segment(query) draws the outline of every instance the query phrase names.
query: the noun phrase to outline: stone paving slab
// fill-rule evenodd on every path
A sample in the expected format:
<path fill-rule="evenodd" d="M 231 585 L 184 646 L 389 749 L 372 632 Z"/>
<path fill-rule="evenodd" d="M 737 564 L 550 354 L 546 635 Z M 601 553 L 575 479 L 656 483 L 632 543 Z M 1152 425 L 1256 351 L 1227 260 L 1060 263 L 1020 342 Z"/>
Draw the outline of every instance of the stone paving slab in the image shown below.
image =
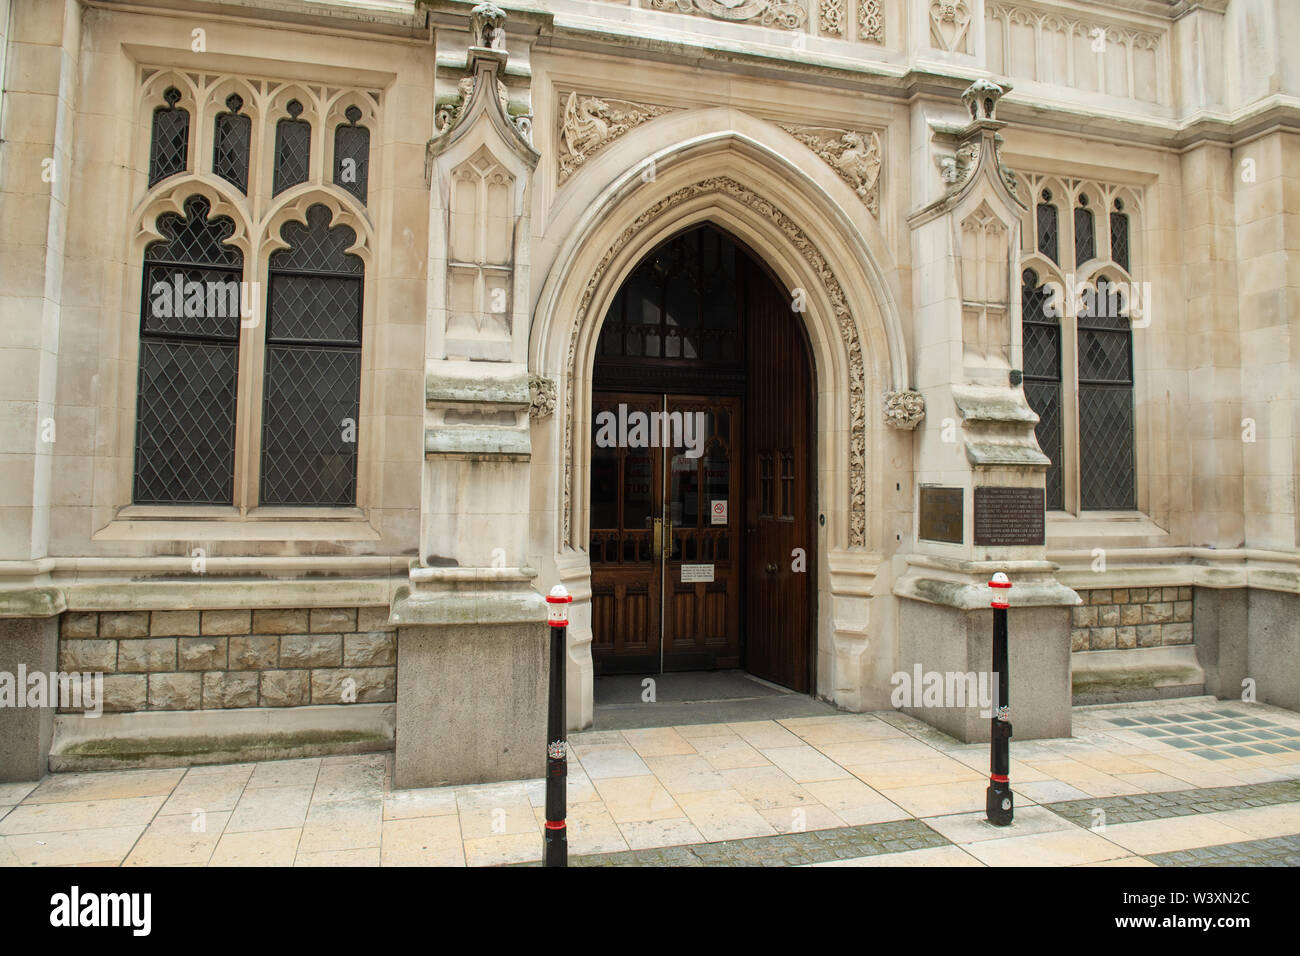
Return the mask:
<path fill-rule="evenodd" d="M 620 731 L 604 728 L 573 735 L 567 794 L 570 850 L 574 866 L 986 865 L 1151 865 L 1149 860 L 1258 859 L 1263 866 L 1289 859 L 1286 841 L 1300 835 L 1300 751 L 1255 746 L 1300 736 L 1300 716 L 1271 706 L 1199 699 L 1076 708 L 1073 738 L 1012 743 L 1012 786 L 1017 796 L 1017 823 L 1002 831 L 982 821 L 987 745 L 964 744 L 902 713 L 808 715 Z M 391 754 L 365 754 L 171 770 L 56 774 L 36 784 L 0 786 L 0 865 L 304 865 L 488 866 L 536 863 L 541 859 L 544 781 L 536 780 L 394 792 Z M 1139 732 L 1154 727 L 1191 727 L 1198 736 L 1208 722 L 1221 734 L 1255 734 L 1249 743 L 1227 740 L 1213 758 L 1173 743 L 1187 734 Z M 1256 846 L 1235 856 L 1219 847 Z"/>

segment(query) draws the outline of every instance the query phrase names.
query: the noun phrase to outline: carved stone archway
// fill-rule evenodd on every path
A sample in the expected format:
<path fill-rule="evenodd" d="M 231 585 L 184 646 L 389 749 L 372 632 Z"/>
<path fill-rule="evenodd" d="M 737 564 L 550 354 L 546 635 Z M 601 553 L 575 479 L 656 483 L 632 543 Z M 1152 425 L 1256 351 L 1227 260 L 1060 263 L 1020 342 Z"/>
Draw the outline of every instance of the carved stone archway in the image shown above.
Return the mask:
<path fill-rule="evenodd" d="M 821 278 L 823 290 L 832 307 L 836 326 L 848 361 L 850 434 L 848 454 L 849 484 L 848 514 L 849 518 L 848 545 L 862 548 L 866 542 L 866 390 L 862 343 L 842 286 L 823 256 L 801 228 L 783 210 L 733 178 L 719 175 L 681 187 L 643 211 L 605 252 L 585 288 L 570 331 L 564 387 L 564 464 L 561 545 L 574 548 L 573 523 L 573 441 L 575 429 L 575 391 L 581 381 L 576 374 L 579 335 L 588 320 L 595 292 L 604 279 L 608 267 L 618 254 L 657 220 L 691 198 L 723 193 L 771 220 L 805 259 L 809 267 Z"/>

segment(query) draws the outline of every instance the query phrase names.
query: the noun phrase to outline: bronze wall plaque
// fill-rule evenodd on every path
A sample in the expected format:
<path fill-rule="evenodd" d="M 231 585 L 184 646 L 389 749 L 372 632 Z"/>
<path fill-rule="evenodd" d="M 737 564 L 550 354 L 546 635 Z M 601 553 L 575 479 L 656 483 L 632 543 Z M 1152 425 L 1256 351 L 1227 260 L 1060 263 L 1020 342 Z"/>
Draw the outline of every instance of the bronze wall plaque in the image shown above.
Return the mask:
<path fill-rule="evenodd" d="M 1030 545 L 1043 545 L 1045 540 L 1045 494 L 1042 488 L 987 486 L 974 488 L 974 541 L 976 545 L 1001 546 Z"/>
<path fill-rule="evenodd" d="M 919 503 L 919 537 L 928 540 L 959 544 L 963 542 L 964 526 L 964 489 L 960 487 L 945 487 L 921 484 Z"/>

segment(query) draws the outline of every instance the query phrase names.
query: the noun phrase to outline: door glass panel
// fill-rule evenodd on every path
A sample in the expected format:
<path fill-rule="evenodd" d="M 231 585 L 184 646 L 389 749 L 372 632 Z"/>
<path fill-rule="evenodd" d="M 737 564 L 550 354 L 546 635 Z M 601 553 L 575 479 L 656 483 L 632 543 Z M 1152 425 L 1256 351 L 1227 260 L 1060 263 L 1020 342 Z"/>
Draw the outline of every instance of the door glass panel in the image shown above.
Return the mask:
<path fill-rule="evenodd" d="M 623 528 L 630 530 L 650 527 L 652 499 L 653 465 L 651 456 L 641 451 L 628 451 L 624 461 L 624 515 Z"/>
<path fill-rule="evenodd" d="M 698 499 L 698 469 L 699 459 L 691 459 L 680 453 L 675 455 L 672 460 L 671 520 L 674 528 L 699 528 Z"/>
<path fill-rule="evenodd" d="M 706 504 L 710 506 L 710 515 L 713 502 L 727 500 L 729 495 L 730 469 L 729 461 L 720 445 L 715 443 L 704 457 L 705 493 Z"/>
<path fill-rule="evenodd" d="M 591 505 L 591 528 L 596 529 L 614 529 L 618 527 L 617 515 L 618 501 L 618 449 L 595 446 L 592 453 Z"/>

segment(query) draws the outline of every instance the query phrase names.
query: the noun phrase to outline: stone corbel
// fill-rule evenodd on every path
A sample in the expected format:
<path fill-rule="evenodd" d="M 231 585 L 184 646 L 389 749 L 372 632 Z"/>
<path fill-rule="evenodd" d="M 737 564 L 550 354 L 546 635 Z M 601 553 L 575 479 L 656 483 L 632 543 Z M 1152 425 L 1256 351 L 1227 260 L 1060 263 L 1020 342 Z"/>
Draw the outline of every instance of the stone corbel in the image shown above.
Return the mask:
<path fill-rule="evenodd" d="M 554 413 L 557 399 L 557 387 L 555 382 L 548 378 L 535 374 L 529 376 L 529 394 L 530 398 L 529 415 L 531 421 L 538 421 L 549 417 Z"/>
<path fill-rule="evenodd" d="M 925 402 L 923 394 L 914 390 L 907 389 L 903 390 L 891 390 L 884 393 L 882 406 L 885 423 L 891 427 L 904 430 L 914 430 L 925 417 Z"/>

